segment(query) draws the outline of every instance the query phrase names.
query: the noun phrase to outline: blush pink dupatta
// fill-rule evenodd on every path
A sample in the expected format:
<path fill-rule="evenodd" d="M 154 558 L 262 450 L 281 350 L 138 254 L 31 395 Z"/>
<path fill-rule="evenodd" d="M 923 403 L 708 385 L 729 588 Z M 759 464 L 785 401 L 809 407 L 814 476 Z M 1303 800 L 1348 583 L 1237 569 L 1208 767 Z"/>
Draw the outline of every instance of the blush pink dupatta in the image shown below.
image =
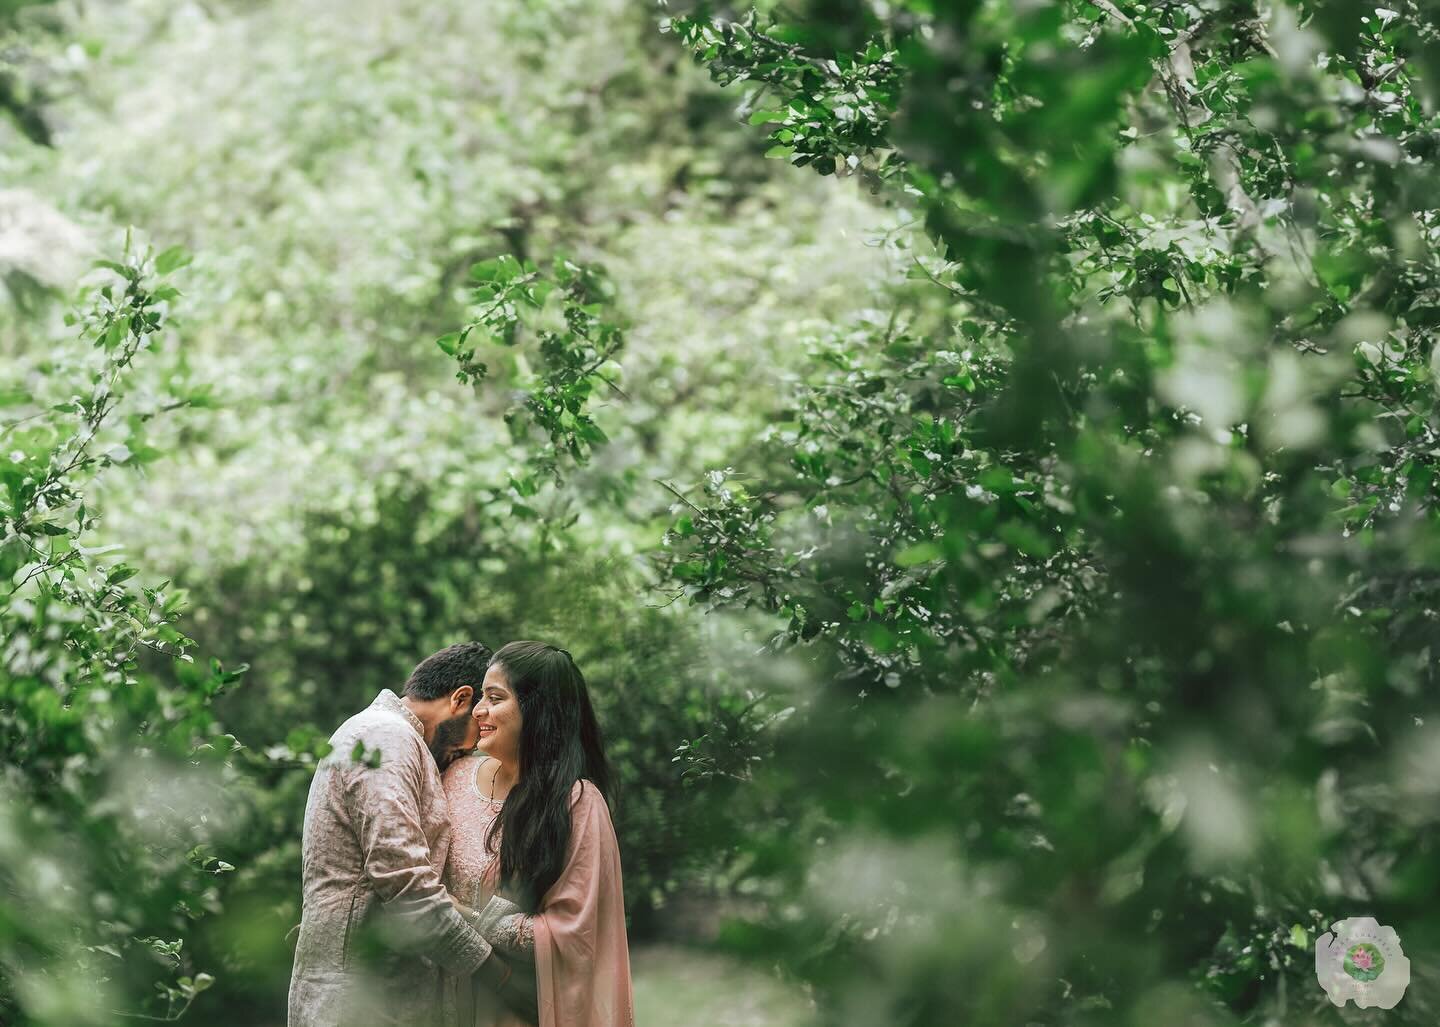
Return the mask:
<path fill-rule="evenodd" d="M 582 780 L 573 787 L 571 803 L 572 827 L 565 867 L 555 885 L 547 892 L 533 921 L 539 996 L 540 1027 L 634 1027 L 634 1013 L 618 844 L 606 801 L 592 782 Z"/>

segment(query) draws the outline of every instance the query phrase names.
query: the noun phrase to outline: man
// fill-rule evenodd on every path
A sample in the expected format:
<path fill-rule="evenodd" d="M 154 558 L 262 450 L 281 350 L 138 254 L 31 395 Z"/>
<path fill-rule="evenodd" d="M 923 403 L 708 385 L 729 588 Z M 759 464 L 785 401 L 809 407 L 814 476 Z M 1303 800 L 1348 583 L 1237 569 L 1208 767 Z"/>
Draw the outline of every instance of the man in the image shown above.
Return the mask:
<path fill-rule="evenodd" d="M 303 912 L 289 996 L 288 1027 L 362 1027 L 398 1024 L 427 1027 L 438 1019 L 439 971 L 470 976 L 504 994 L 510 970 L 456 909 L 440 878 L 450 842 L 450 823 L 439 770 L 478 741 L 478 728 L 470 713 L 492 651 L 481 643 L 467 642 L 445 648 L 419 663 L 405 684 L 403 699 L 384 689 L 368 709 L 348 719 L 331 738 L 332 751 L 318 766 L 308 797 L 302 841 Z"/>

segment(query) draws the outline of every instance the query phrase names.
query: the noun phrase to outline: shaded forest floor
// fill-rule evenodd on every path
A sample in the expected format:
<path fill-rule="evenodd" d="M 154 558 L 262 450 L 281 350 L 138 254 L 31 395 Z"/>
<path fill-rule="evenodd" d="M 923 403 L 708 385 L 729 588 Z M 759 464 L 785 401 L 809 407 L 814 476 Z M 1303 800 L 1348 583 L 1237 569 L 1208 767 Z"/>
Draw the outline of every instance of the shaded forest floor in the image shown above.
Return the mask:
<path fill-rule="evenodd" d="M 814 1022 L 807 999 L 798 991 L 766 973 L 702 951 L 672 945 L 650 945 L 635 948 L 631 953 L 637 1025 L 693 1024 L 702 1027 L 807 1027 Z"/>

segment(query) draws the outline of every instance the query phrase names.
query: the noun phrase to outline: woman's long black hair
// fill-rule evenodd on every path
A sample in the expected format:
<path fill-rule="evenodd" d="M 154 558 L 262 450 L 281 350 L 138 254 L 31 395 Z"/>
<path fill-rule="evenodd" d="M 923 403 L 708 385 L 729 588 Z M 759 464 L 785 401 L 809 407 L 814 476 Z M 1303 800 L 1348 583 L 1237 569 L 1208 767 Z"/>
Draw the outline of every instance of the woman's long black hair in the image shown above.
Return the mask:
<path fill-rule="evenodd" d="M 609 803 L 612 797 L 611 771 L 603 750 L 602 737 L 582 674 L 567 651 L 537 641 L 513 641 L 496 651 L 489 664 L 503 666 L 510 690 L 517 696 L 522 718 L 519 748 L 520 776 L 491 827 L 486 845 L 493 850 L 496 830 L 500 831 L 500 884 L 525 909 L 535 911 L 564 868 L 571 829 L 570 797 L 574 784 L 588 778 Z"/>

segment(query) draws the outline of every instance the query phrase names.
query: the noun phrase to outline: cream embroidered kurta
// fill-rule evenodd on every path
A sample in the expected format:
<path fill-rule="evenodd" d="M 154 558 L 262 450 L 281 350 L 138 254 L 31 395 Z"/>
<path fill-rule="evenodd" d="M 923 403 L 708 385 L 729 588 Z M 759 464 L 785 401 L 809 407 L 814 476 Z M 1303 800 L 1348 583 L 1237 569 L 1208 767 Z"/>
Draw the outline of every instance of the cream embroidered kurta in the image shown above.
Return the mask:
<path fill-rule="evenodd" d="M 289 1027 L 428 1027 L 436 1020 L 440 968 L 455 974 L 472 974 L 488 957 L 491 947 L 459 915 L 440 879 L 450 844 L 449 813 L 438 769 L 424 741 L 422 724 L 391 690 L 383 690 L 369 708 L 346 721 L 331 738 L 332 752 L 318 767 L 307 801 L 302 840 L 303 911 L 289 997 Z"/>

